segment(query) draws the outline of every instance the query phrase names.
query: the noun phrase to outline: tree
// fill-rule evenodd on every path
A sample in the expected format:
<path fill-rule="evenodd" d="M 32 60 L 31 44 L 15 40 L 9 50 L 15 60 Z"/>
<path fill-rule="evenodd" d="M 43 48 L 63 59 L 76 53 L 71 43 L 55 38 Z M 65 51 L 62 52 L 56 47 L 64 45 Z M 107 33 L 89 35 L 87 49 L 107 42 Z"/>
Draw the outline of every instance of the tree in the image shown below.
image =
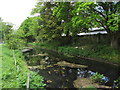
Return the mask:
<path fill-rule="evenodd" d="M 1 26 L 2 28 L 1 29 L 3 30 L 1 30 L 3 34 L 3 39 L 5 42 L 9 42 L 11 35 L 13 32 L 13 24 L 11 23 L 6 22 L 2 22 Z"/>
<path fill-rule="evenodd" d="M 38 22 L 34 19 L 37 17 L 29 17 L 23 21 L 18 30 L 24 32 L 22 33 L 23 35 L 21 38 L 25 40 L 26 42 L 30 42 L 35 41 L 35 31 L 37 28 L 38 27 L 35 28 L 34 25 Z"/>
<path fill-rule="evenodd" d="M 3 41 L 3 35 L 4 37 L 2 28 L 3 26 L 3 21 L 1 17 L 0 19 L 0 42 Z"/>
<path fill-rule="evenodd" d="M 73 7 L 74 7 L 72 2 L 59 2 L 54 4 L 56 4 L 56 5 L 53 10 L 53 15 L 57 17 L 58 21 L 59 20 L 62 25 L 63 29 L 63 33 L 67 35 L 65 36 L 69 36 L 73 34 L 72 32 L 74 28 L 72 26 L 72 21 L 71 23 L 72 17 L 72 13 Z"/>
<path fill-rule="evenodd" d="M 108 33 L 110 37 L 111 43 L 111 47 L 116 48 L 118 48 L 119 45 L 118 40 L 120 37 L 120 29 L 119 31 L 118 27 L 120 20 L 120 14 L 119 16 L 120 12 L 120 1 L 118 2 L 99 2 L 95 5 L 96 6 L 91 8 L 94 13 L 95 14 L 90 16 L 93 17 L 94 17 L 95 21 L 99 24 L 99 26 L 103 27 Z"/>
<path fill-rule="evenodd" d="M 33 18 L 31 23 L 33 24 L 29 27 L 30 31 L 37 42 L 38 40 L 39 42 L 39 36 L 42 25 L 42 21 L 41 17 L 38 16 L 32 17 Z"/>
<path fill-rule="evenodd" d="M 40 29 L 39 36 L 40 40 L 45 40 L 50 41 L 56 38 L 59 38 L 61 36 L 62 28 L 59 23 L 59 22 L 55 16 L 53 16 L 53 11 L 52 10 L 54 6 L 54 3 L 49 2 L 45 2 L 41 3 L 39 1 L 34 9 L 33 8 L 32 14 L 39 13 L 40 13 L 40 16 L 38 17 L 40 17 L 42 22 L 40 23 L 41 25 L 40 26 L 41 28 Z"/>
<path fill-rule="evenodd" d="M 36 6 L 33 10 L 32 12 L 33 14 L 38 13 L 40 14 L 41 20 L 41 29 L 39 34 L 40 38 L 45 39 L 52 40 L 50 39 L 61 37 L 61 36 L 63 33 L 67 35 L 65 36 L 75 36 L 79 33 L 88 31 L 89 28 L 98 27 L 102 27 L 107 31 L 111 41 L 111 45 L 113 48 L 117 48 L 119 45 L 118 40 L 120 37 L 120 30 L 118 26 L 119 26 L 120 18 L 120 1 L 118 2 L 99 2 L 95 4 L 92 2 L 53 2 L 55 3 L 49 2 L 38 2 Z"/>
<path fill-rule="evenodd" d="M 0 18 L 0 28 L 1 26 L 0 30 L 2 33 L 1 32 L 2 36 L 2 41 L 4 41 L 9 48 L 12 49 L 16 49 L 21 47 L 22 45 L 23 47 L 23 43 L 24 43 L 22 39 L 21 40 L 20 35 L 23 35 L 19 33 L 21 32 L 19 32 L 14 30 L 13 28 L 13 24 L 8 22 L 3 22 L 2 18 L 1 20 Z"/>
<path fill-rule="evenodd" d="M 89 28 L 95 27 L 96 25 L 92 18 L 90 16 L 90 12 L 89 14 L 90 9 L 93 5 L 93 2 L 77 2 L 74 4 L 74 8 L 72 12 L 73 15 L 72 20 L 72 24 L 75 29 L 76 30 L 73 30 L 77 32 L 74 34 L 78 35 L 76 34 L 83 32 L 87 32 Z"/>
<path fill-rule="evenodd" d="M 78 2 L 75 4 L 74 13 L 76 14 L 73 18 L 73 24 L 76 28 L 76 26 L 80 26 L 84 29 L 86 29 L 94 27 L 102 27 L 108 32 L 111 42 L 111 46 L 114 48 L 118 48 L 119 44 L 118 45 L 118 40 L 120 37 L 120 30 L 118 30 L 118 24 L 120 21 L 120 17 L 119 12 L 120 14 L 120 2 L 99 2 L 96 4 L 95 4 L 88 2 L 84 3 L 86 2 Z"/>

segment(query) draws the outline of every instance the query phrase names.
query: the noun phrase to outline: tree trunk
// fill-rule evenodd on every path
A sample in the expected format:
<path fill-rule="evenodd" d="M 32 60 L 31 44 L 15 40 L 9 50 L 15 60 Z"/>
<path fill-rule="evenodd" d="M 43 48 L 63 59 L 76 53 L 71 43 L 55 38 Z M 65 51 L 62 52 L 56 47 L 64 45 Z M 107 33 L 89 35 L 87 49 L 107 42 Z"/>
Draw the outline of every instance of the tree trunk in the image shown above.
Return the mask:
<path fill-rule="evenodd" d="M 120 38 L 120 23 L 118 23 L 118 30 L 113 32 L 110 34 L 111 38 L 111 47 L 115 49 L 117 49 L 120 45 L 120 40 L 119 42 Z"/>
<path fill-rule="evenodd" d="M 118 40 L 118 36 L 116 34 L 112 34 L 114 35 L 111 35 L 111 47 L 115 49 L 117 49 L 119 46 Z"/>

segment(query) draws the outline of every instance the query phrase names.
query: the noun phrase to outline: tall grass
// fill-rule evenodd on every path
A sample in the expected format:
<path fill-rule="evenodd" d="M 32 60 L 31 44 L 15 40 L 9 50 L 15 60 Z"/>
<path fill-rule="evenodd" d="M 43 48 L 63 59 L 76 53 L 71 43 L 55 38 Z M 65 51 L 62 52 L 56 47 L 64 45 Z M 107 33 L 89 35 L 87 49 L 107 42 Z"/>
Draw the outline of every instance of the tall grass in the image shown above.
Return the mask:
<path fill-rule="evenodd" d="M 2 44 L 0 44 L 0 90 L 2 87 L 2 79 L 1 81 L 2 77 Z"/>
<path fill-rule="evenodd" d="M 42 83 L 43 79 L 44 78 L 40 76 L 33 72 L 30 72 L 28 69 L 26 64 L 22 59 L 21 53 L 17 50 L 15 50 L 16 62 L 16 66 L 15 63 L 13 56 L 12 50 L 9 49 L 9 47 L 8 49 L 6 45 L 2 45 L 2 88 L 26 88 L 27 74 L 28 73 L 32 74 L 31 75 L 30 80 L 32 80 L 33 81 L 30 87 L 31 88 L 42 88 L 45 84 Z"/>
<path fill-rule="evenodd" d="M 98 45 L 96 46 L 92 45 L 94 46 L 88 45 L 85 45 L 81 46 L 71 46 L 63 47 L 65 46 L 61 47 L 58 47 L 58 51 L 61 52 L 65 53 L 66 54 L 74 55 L 75 56 L 80 56 L 78 55 L 83 56 L 89 57 L 96 58 L 97 58 L 112 62 L 116 63 L 120 63 L 120 54 L 119 50 L 115 50 L 110 47 L 111 46 L 103 45 Z"/>

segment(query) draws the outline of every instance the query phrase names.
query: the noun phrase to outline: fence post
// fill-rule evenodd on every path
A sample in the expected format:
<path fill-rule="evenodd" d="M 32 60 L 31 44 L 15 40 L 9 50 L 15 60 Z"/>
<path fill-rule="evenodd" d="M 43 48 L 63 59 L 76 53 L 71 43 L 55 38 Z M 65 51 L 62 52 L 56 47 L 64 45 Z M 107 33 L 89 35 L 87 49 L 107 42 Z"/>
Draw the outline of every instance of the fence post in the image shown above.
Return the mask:
<path fill-rule="evenodd" d="M 30 73 L 27 74 L 27 79 L 26 86 L 27 90 L 29 89 L 29 85 L 30 77 Z"/>
<path fill-rule="evenodd" d="M 15 64 L 16 67 L 16 58 L 14 52 L 14 50 L 12 50 L 13 51 L 13 55 Z"/>

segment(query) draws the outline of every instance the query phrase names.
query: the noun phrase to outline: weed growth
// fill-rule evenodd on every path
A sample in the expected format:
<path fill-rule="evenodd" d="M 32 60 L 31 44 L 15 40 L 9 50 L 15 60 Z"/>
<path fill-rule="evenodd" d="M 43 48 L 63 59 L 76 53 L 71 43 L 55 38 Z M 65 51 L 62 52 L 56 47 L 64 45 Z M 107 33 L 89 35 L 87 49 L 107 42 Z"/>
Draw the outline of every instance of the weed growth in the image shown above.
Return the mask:
<path fill-rule="evenodd" d="M 2 88 L 25 88 L 26 86 L 27 77 L 27 73 L 29 73 L 30 72 L 30 88 L 42 88 L 46 85 L 43 82 L 43 77 L 38 75 L 34 72 L 31 72 L 28 70 L 26 63 L 22 60 L 22 58 L 21 54 L 19 50 L 15 50 L 16 62 L 16 66 L 15 63 L 12 52 L 13 51 L 9 49 L 6 45 L 2 45 Z"/>

